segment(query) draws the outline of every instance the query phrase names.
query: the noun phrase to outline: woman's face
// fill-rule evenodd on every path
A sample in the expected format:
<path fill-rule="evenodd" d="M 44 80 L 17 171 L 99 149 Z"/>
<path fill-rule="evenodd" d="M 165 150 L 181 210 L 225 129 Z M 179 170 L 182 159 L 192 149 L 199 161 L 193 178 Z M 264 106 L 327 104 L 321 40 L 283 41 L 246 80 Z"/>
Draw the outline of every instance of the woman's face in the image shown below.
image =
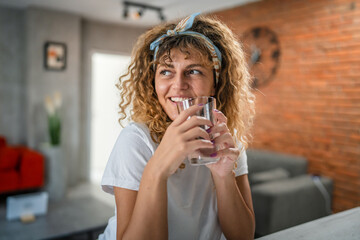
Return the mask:
<path fill-rule="evenodd" d="M 210 62 L 206 65 L 202 63 L 200 56 L 194 50 L 188 50 L 189 55 L 185 54 L 178 49 L 172 49 L 170 52 L 171 62 L 170 59 L 166 60 L 166 64 L 158 64 L 155 75 L 155 88 L 157 95 L 159 101 L 164 110 L 171 120 L 175 120 L 178 115 L 177 107 L 176 103 L 183 100 L 200 96 L 212 96 L 215 94 L 214 83 L 213 69 Z"/>

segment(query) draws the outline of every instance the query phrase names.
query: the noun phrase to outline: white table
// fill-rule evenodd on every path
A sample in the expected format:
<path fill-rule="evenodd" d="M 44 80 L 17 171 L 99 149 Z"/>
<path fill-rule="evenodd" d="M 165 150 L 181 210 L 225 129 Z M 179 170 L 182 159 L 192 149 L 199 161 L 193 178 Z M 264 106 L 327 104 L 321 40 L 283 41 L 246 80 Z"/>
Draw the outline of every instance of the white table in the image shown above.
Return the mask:
<path fill-rule="evenodd" d="M 318 240 L 360 240 L 360 207 L 352 209 L 335 214 L 306 223 L 293 227 L 256 239 L 259 240 L 286 240 L 290 239 L 295 240 L 307 240 L 311 239 Z"/>

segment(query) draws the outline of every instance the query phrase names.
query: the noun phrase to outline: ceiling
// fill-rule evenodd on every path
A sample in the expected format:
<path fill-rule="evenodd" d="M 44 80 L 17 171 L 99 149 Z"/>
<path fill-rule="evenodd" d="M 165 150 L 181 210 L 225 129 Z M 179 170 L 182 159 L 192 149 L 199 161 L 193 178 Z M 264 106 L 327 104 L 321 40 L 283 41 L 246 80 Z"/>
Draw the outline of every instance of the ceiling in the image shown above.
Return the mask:
<path fill-rule="evenodd" d="M 145 10 L 142 17 L 136 20 L 129 17 L 125 19 L 123 15 L 124 8 L 123 4 L 123 0 L 0 0 L 0 6 L 6 6 L 16 8 L 24 9 L 28 7 L 33 6 L 72 13 L 81 16 L 86 19 L 126 25 L 148 27 L 160 23 L 158 12 L 151 10 Z M 195 12 L 200 12 L 204 13 L 216 11 L 246 4 L 251 2 L 255 2 L 260 0 L 126 0 L 129 2 L 141 3 L 157 7 L 162 7 L 166 20 L 171 20 L 180 18 L 191 14 Z M 140 8 L 130 7 L 129 12 L 130 13 L 140 10 Z"/>

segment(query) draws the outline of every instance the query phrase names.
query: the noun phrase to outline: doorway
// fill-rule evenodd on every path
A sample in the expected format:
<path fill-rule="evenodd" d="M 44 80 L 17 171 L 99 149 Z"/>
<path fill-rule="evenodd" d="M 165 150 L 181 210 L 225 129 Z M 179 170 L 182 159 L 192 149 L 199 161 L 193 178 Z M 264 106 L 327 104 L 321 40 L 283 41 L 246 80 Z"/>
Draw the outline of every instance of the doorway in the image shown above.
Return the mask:
<path fill-rule="evenodd" d="M 130 62 L 130 56 L 117 54 L 112 54 L 100 52 L 93 52 L 91 59 L 92 69 L 91 92 L 91 106 L 90 161 L 90 181 L 96 184 L 100 184 L 102 176 L 112 149 L 118 136 L 122 129 L 118 121 L 118 106 L 120 97 L 119 92 L 115 85 L 118 81 L 119 77 L 124 74 Z"/>

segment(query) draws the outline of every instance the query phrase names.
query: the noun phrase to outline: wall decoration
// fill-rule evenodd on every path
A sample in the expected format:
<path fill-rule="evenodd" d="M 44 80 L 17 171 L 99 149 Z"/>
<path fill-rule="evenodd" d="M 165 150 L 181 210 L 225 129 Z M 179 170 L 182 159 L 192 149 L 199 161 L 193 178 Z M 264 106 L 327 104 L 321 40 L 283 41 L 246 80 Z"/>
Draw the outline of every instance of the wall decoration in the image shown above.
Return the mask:
<path fill-rule="evenodd" d="M 241 40 L 244 45 L 248 63 L 250 70 L 251 75 L 253 78 L 253 87 L 257 88 L 266 84 L 270 82 L 273 78 L 277 71 L 279 65 L 280 53 L 280 45 L 276 33 L 267 27 L 255 27 L 246 31 L 242 36 Z"/>
<path fill-rule="evenodd" d="M 67 53 L 66 48 L 66 44 L 62 43 L 54 42 L 46 42 L 44 46 L 44 65 L 45 69 L 50 70 L 64 70 L 66 67 L 66 55 Z"/>

